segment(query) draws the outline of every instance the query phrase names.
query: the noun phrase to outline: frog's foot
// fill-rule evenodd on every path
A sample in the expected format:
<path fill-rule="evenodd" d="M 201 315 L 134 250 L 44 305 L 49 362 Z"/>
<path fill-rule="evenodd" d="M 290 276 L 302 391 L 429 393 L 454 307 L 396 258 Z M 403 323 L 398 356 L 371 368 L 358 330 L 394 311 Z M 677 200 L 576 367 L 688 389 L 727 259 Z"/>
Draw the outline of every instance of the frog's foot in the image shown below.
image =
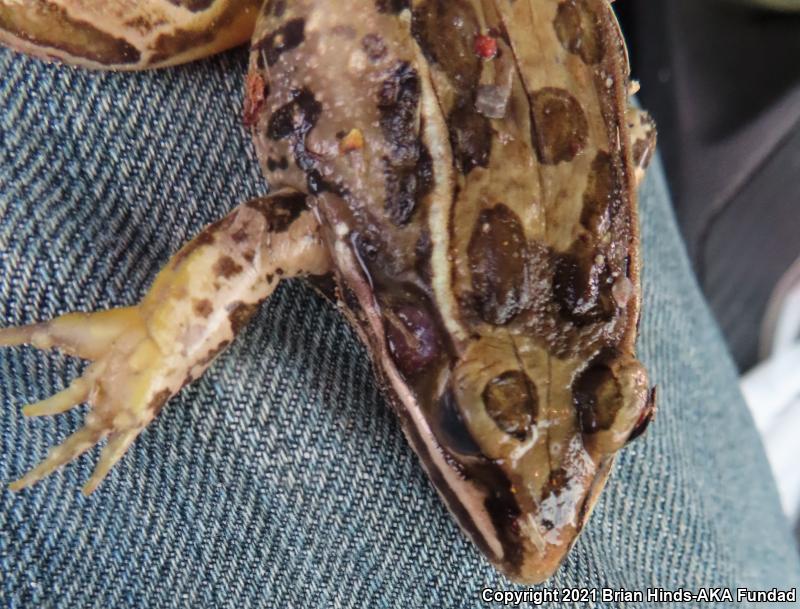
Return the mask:
<path fill-rule="evenodd" d="M 14 491 L 33 484 L 108 437 L 97 466 L 83 492 L 91 493 L 147 424 L 155 418 L 167 400 L 189 382 L 199 377 L 213 360 L 229 344 L 262 300 L 270 295 L 281 278 L 328 273 L 331 264 L 319 234 L 319 223 L 305 207 L 305 195 L 284 192 L 245 204 L 206 229 L 173 257 L 139 305 L 90 314 L 70 313 L 47 323 L 0 330 L 0 345 L 30 344 L 43 349 L 55 347 L 93 362 L 83 375 L 62 392 L 23 409 L 27 416 L 55 415 L 86 401 L 92 406 L 83 427 L 50 452 L 40 464 L 10 486 Z"/>
<path fill-rule="evenodd" d="M 127 401 L 120 407 L 106 389 L 111 378 L 103 372 L 118 370 L 114 377 L 119 377 L 120 349 L 116 345 L 121 336 L 127 344 L 142 344 L 147 336 L 144 320 L 137 306 L 92 314 L 74 313 L 65 315 L 50 322 L 0 330 L 0 345 L 8 346 L 28 343 L 42 349 L 58 347 L 70 354 L 95 361 L 84 374 L 65 389 L 49 398 L 27 406 L 22 410 L 26 416 L 43 416 L 60 414 L 88 400 L 94 405 L 83 428 L 73 434 L 61 445 L 51 450 L 47 458 L 23 477 L 10 485 L 11 490 L 19 490 L 34 483 L 87 450 L 105 437 L 109 438 L 95 473 L 85 487 L 85 492 L 91 492 L 120 457 L 149 419 L 136 420 L 136 412 L 147 412 L 135 400 Z M 125 376 L 134 373 L 129 364 L 122 372 Z M 129 387 L 131 379 L 125 380 Z"/>

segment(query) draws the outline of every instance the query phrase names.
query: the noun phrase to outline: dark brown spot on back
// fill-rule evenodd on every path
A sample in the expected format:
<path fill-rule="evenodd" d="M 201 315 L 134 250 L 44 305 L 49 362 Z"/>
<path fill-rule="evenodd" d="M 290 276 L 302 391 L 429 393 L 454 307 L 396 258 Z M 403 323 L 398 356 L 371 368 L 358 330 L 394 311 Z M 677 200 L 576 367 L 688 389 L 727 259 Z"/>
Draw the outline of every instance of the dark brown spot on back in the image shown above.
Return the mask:
<path fill-rule="evenodd" d="M 378 105 L 381 129 L 390 149 L 390 155 L 384 158 L 384 168 L 386 195 L 386 210 L 391 220 L 397 225 L 404 225 L 410 220 L 420 200 L 430 192 L 433 184 L 433 162 L 427 149 L 420 141 L 417 113 L 420 95 L 420 83 L 418 73 L 406 62 L 398 62 L 384 80 L 378 94 Z"/>
<path fill-rule="evenodd" d="M 204 318 L 208 318 L 213 311 L 213 307 L 212 302 L 208 299 L 204 299 L 200 300 L 195 300 L 193 303 L 193 308 L 196 313 L 200 316 Z"/>
<path fill-rule="evenodd" d="M 171 4 L 188 9 L 193 12 L 200 12 L 209 8 L 215 0 L 168 0 Z"/>
<path fill-rule="evenodd" d="M 485 387 L 482 395 L 486 410 L 489 415 L 502 431 L 519 439 L 523 439 L 528 436 L 538 417 L 539 403 L 538 393 L 534 384 L 524 372 L 519 370 L 510 370 L 491 380 Z"/>
<path fill-rule="evenodd" d="M 400 226 L 406 225 L 411 219 L 421 200 L 428 195 L 433 187 L 433 162 L 427 148 L 423 144 L 418 144 L 419 156 L 415 164 L 393 164 L 388 159 L 384 159 L 384 170 L 386 189 L 386 202 L 385 206 L 390 219 L 395 225 Z"/>
<path fill-rule="evenodd" d="M 267 66 L 273 66 L 278 60 L 283 53 L 290 51 L 298 47 L 305 40 L 305 20 L 301 18 L 296 18 L 288 21 L 261 41 L 254 44 L 252 48 L 253 51 L 261 51 L 266 55 Z"/>
<path fill-rule="evenodd" d="M 588 122 L 585 114 L 578 101 L 567 91 L 557 88 L 547 87 L 534 92 L 532 96 L 531 119 L 531 135 L 540 163 L 551 165 L 570 161 L 585 148 L 588 140 Z"/>
<path fill-rule="evenodd" d="M 242 272 L 243 267 L 230 257 L 231 256 L 223 255 L 214 263 L 212 270 L 216 276 L 220 276 L 228 279 Z"/>
<path fill-rule="evenodd" d="M 614 161 L 606 151 L 598 151 L 592 165 L 583 199 L 584 204 L 581 216 L 581 224 L 598 238 L 609 230 L 612 215 L 616 213 L 620 200 L 620 190 L 621 180 Z"/>
<path fill-rule="evenodd" d="M 586 0 L 565 0 L 559 4 L 554 26 L 557 36 L 563 47 L 569 52 L 580 56 L 584 63 L 592 65 L 600 62 L 604 53 L 604 47 L 599 17 L 594 10 Z"/>
<path fill-rule="evenodd" d="M 476 94 L 481 71 L 481 61 L 474 51 L 475 38 L 480 32 L 480 24 L 474 9 L 471 4 L 462 0 L 429 0 L 414 9 L 412 21 L 412 33 L 428 60 L 446 75 L 455 92 L 453 106 L 446 109 L 449 135 L 456 166 L 465 175 L 477 166 L 488 167 L 493 133 L 489 119 L 477 112 L 475 108 Z"/>
<path fill-rule="evenodd" d="M 522 225 L 517 215 L 504 204 L 497 204 L 494 208 L 483 210 L 480 214 L 468 246 L 468 254 L 472 279 L 472 284 L 479 313 L 483 320 L 490 324 L 501 325 L 506 324 L 522 311 L 526 303 L 525 296 L 527 289 L 527 244 Z"/>
<path fill-rule="evenodd" d="M 569 251 L 555 256 L 555 270 L 553 278 L 553 293 L 563 316 L 580 325 L 601 321 L 609 321 L 616 311 L 616 304 L 612 293 L 613 279 L 606 257 L 594 246 L 591 240 L 585 237 L 579 237 Z"/>
<path fill-rule="evenodd" d="M 291 100 L 275 111 L 269 120 L 267 128 L 267 136 L 274 140 L 290 139 L 295 161 L 300 169 L 306 173 L 310 182 L 313 175 L 318 187 L 315 191 L 312 187 L 315 194 L 324 184 L 321 176 L 316 168 L 316 159 L 307 151 L 305 143 L 307 134 L 316 126 L 322 112 L 322 105 L 308 89 L 293 90 Z M 314 186 L 309 182 L 309 188 Z"/>
<path fill-rule="evenodd" d="M 393 160 L 399 162 L 416 160 L 418 154 L 417 145 L 417 111 L 420 94 L 420 83 L 417 71 L 407 62 L 403 61 L 398 63 L 384 80 L 379 91 L 378 102 L 378 107 L 380 115 L 380 123 L 383 134 L 390 146 Z"/>
<path fill-rule="evenodd" d="M 375 4 L 378 12 L 383 13 L 398 14 L 403 10 L 410 7 L 410 0 L 376 0 Z"/>
<path fill-rule="evenodd" d="M 267 231 L 277 233 L 286 231 L 293 222 L 299 217 L 302 212 L 307 210 L 306 194 L 298 192 L 272 195 L 249 201 L 246 205 L 262 214 L 267 221 Z"/>
<path fill-rule="evenodd" d="M 313 93 L 306 89 L 293 90 L 291 101 L 275 111 L 269 121 L 266 135 L 272 140 L 282 140 L 292 136 L 299 137 L 304 136 L 316 125 L 322 110 L 321 104 L 315 100 Z"/>
<path fill-rule="evenodd" d="M 229 319 L 232 331 L 234 335 L 237 335 L 240 331 L 249 321 L 253 315 L 258 310 L 259 304 L 257 303 L 245 303 L 238 301 L 227 306 L 227 310 L 229 311 Z"/>
<path fill-rule="evenodd" d="M 420 46 L 427 59 L 438 66 L 448 77 L 457 92 L 457 97 L 472 102 L 472 95 L 477 86 L 481 70 L 481 63 L 474 51 L 475 38 L 480 32 L 480 24 L 475 11 L 471 4 L 464 0 L 427 0 L 414 8 L 412 19 L 412 34 Z"/>
<path fill-rule="evenodd" d="M 488 167 L 489 164 L 493 134 L 490 120 L 476 111 L 472 102 L 461 104 L 454 108 L 448 117 L 447 121 L 451 145 L 453 150 L 454 163 L 461 173 L 466 175 L 476 167 Z"/>

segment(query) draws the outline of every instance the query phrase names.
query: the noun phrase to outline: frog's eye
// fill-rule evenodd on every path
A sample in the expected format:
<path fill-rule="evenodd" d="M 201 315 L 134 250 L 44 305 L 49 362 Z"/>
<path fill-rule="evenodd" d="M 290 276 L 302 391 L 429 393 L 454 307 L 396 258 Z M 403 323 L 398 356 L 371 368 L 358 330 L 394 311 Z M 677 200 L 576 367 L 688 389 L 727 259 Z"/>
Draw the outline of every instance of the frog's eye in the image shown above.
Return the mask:
<path fill-rule="evenodd" d="M 486 410 L 489 415 L 501 430 L 510 435 L 523 439 L 528 435 L 538 416 L 539 404 L 538 394 L 535 386 L 524 372 L 512 369 L 494 378 L 486 385 L 482 395 Z"/>
<path fill-rule="evenodd" d="M 581 429 L 586 435 L 610 429 L 623 403 L 623 393 L 619 382 L 613 372 L 605 363 L 595 362 L 578 375 L 572 386 L 573 402 Z"/>

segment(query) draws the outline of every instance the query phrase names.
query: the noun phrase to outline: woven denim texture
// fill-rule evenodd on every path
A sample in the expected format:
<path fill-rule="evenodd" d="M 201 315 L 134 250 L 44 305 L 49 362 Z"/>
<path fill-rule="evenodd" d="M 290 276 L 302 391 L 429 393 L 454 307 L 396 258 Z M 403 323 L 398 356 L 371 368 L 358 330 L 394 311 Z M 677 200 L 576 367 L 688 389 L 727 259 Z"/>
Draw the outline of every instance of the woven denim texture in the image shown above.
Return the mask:
<path fill-rule="evenodd" d="M 78 491 L 97 458 L 97 449 L 24 493 L 0 492 L 0 607 L 297 608 L 478 608 L 481 588 L 514 589 L 487 564 L 449 517 L 376 387 L 366 353 L 337 311 L 299 280 L 281 286 L 246 331 L 204 377 L 171 401 L 93 496 L 84 499 Z M 73 310 L 90 311 L 137 302 L 170 255 L 206 224 L 267 189 L 239 120 L 245 55 L 238 51 L 186 67 L 145 74 L 100 74 L 43 64 L 2 50 L 0 60 L 0 325 L 28 323 Z M 660 411 L 648 434 L 625 450 L 584 534 L 549 587 L 697 588 L 703 586 L 791 587 L 800 584 L 798 560 L 757 435 L 738 392 L 733 368 L 690 272 L 676 229 L 662 172 L 655 167 L 643 188 L 644 306 L 640 352 L 659 388 Z M 81 424 L 85 408 L 52 419 L 24 420 L 20 407 L 63 388 L 84 365 L 62 355 L 19 348 L 0 350 L 0 482 L 14 480 Z"/>

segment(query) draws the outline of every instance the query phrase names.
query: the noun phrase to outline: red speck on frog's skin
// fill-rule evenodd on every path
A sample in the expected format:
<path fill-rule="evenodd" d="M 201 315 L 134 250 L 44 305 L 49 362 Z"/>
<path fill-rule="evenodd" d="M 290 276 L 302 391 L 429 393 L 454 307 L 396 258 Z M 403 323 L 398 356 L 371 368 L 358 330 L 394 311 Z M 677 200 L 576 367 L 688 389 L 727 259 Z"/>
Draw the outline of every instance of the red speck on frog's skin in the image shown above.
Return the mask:
<path fill-rule="evenodd" d="M 496 39 L 487 35 L 477 35 L 474 46 L 476 54 L 483 59 L 493 59 L 497 54 L 498 47 Z"/>

